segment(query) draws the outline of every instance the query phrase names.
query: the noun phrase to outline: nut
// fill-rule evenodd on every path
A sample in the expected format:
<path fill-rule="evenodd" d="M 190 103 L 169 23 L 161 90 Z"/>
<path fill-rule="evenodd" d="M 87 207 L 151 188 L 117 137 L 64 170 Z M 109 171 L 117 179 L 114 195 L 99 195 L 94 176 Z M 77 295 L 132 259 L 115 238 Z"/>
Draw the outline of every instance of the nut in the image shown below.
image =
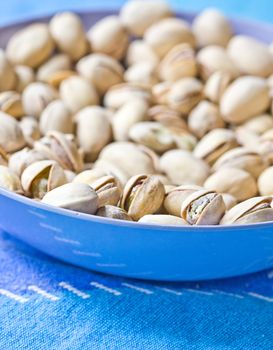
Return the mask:
<path fill-rule="evenodd" d="M 34 163 L 39 161 L 46 160 L 46 158 L 40 153 L 33 149 L 27 148 L 27 147 L 23 149 L 12 154 L 9 159 L 8 165 L 11 170 L 20 177 L 25 169 L 30 165 Z"/>
<path fill-rule="evenodd" d="M 137 83 L 145 85 L 151 87 L 159 81 L 157 72 L 157 68 L 154 64 L 147 62 L 140 62 L 130 66 L 126 71 L 124 75 L 124 78 L 126 82 L 133 83 Z"/>
<path fill-rule="evenodd" d="M 98 196 L 98 204 L 99 208 L 107 205 L 111 205 L 116 206 L 118 203 L 120 199 L 121 195 L 121 191 L 119 185 L 117 181 L 114 177 L 110 175 L 106 175 L 96 180 L 92 183 L 89 185 L 97 192 Z"/>
<path fill-rule="evenodd" d="M 272 115 L 267 114 L 263 114 L 252 118 L 243 124 L 242 127 L 244 127 L 258 135 L 262 135 L 264 133 L 268 130 L 273 129 L 273 120 Z"/>
<path fill-rule="evenodd" d="M 0 165 L 7 166 L 8 164 L 8 156 L 4 149 L 0 146 Z"/>
<path fill-rule="evenodd" d="M 4 149 L 4 151 L 9 152 L 13 152 L 18 150 L 24 147 L 25 143 L 24 137 L 19 124 L 16 120 L 16 119 L 3 112 L 0 112 L 0 147 Z"/>
<path fill-rule="evenodd" d="M 215 73 L 211 74 L 209 78 L 207 80 L 204 89 L 204 96 L 212 102 L 219 104 L 220 101 L 223 94 L 230 83 L 231 79 L 230 74 L 222 71 L 216 71 Z"/>
<path fill-rule="evenodd" d="M 37 72 L 37 80 L 47 83 L 51 83 L 50 82 L 55 73 L 62 71 L 66 71 L 71 69 L 71 61 L 70 57 L 66 54 L 58 54 L 48 59 L 44 64 L 40 66 Z"/>
<path fill-rule="evenodd" d="M 28 146 L 32 147 L 34 143 L 34 141 L 38 140 L 41 136 L 39 128 L 39 124 L 37 119 L 33 117 L 25 116 L 27 117 L 23 117 L 20 121 L 20 127 L 22 131 L 23 135 Z"/>
<path fill-rule="evenodd" d="M 3 49 L 0 49 L 0 91 L 13 90 L 11 89 L 15 88 L 16 82 L 16 75 L 14 71 L 14 69 L 6 56 L 6 55 Z"/>
<path fill-rule="evenodd" d="M 0 165 L 0 188 L 3 188 L 7 190 L 15 192 L 21 194 L 22 192 L 21 184 L 20 181 L 19 177 L 11 170 L 7 167 L 3 165 Z"/>
<path fill-rule="evenodd" d="M 230 194 L 226 193 L 223 193 L 221 194 L 226 208 L 226 210 L 228 210 L 235 206 L 237 203 L 237 201 L 235 197 Z"/>
<path fill-rule="evenodd" d="M 16 76 L 16 85 L 15 87 L 17 92 L 22 93 L 25 88 L 31 83 L 34 82 L 35 78 L 34 70 L 30 67 L 23 65 L 18 65 L 14 67 L 14 69 Z"/>
<path fill-rule="evenodd" d="M 263 171 L 260 175 L 258 179 L 258 187 L 260 195 L 265 196 L 269 195 L 273 195 L 273 183 L 272 179 L 273 173 L 273 167 L 271 166 Z"/>
<path fill-rule="evenodd" d="M 148 110 L 148 119 L 151 119 L 162 124 L 162 125 L 171 129 L 174 128 L 174 129 L 187 130 L 188 128 L 186 122 L 181 118 L 181 114 L 177 111 L 172 109 L 167 106 L 163 105 L 155 105 Z"/>
<path fill-rule="evenodd" d="M 137 221 L 143 224 L 153 224 L 167 226 L 184 226 L 189 224 L 183 219 L 176 216 L 169 215 L 165 215 L 156 214 L 152 215 L 146 215 L 144 216 L 140 219 Z"/>
<path fill-rule="evenodd" d="M 118 207 L 110 205 L 106 205 L 98 209 L 97 213 L 96 211 L 96 216 L 104 217 L 114 219 L 121 220 L 132 221 L 132 220 L 126 212 L 126 211 Z"/>
<path fill-rule="evenodd" d="M 157 55 L 149 45 L 143 40 L 135 40 L 130 43 L 127 51 L 126 58 L 126 62 L 128 66 L 130 66 L 134 64 L 143 62 L 145 63 L 149 63 L 153 65 L 157 65 L 159 63 L 159 59 Z"/>
<path fill-rule="evenodd" d="M 84 183 L 90 185 L 97 180 L 109 174 L 107 172 L 100 169 L 94 168 L 93 169 L 85 170 L 74 177 L 73 182 L 80 183 Z"/>
<path fill-rule="evenodd" d="M 6 113 L 15 117 L 16 118 L 21 118 L 24 113 L 20 94 L 14 91 L 7 91 L 0 93 L 0 110 Z"/>

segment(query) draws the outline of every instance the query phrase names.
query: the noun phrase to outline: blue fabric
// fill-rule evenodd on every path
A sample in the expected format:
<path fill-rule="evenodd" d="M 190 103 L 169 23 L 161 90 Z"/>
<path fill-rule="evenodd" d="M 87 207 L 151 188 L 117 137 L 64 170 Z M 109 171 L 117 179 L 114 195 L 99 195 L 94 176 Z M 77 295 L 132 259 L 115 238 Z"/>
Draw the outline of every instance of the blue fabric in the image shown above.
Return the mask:
<path fill-rule="evenodd" d="M 267 271 L 235 279 L 197 283 L 154 283 L 133 281 L 94 273 L 67 265 L 48 257 L 17 241 L 6 234 L 0 233 L 0 349 L 7 350 L 25 349 L 30 350 L 86 350 L 90 349 L 95 350 L 181 350 L 220 350 L 235 349 L 252 350 L 256 349 L 265 350 L 273 349 L 273 272 Z M 75 1 L 59 0 L 58 2 L 51 0 L 42 2 L 31 0 L 11 0 L 1 3 L 0 22 L 4 23 L 34 14 L 43 14 L 66 8 L 115 7 L 120 5 L 123 1 L 114 0 L 94 1 L 87 0 Z M 173 5 L 186 9 L 199 9 L 209 5 L 220 7 L 228 13 L 273 21 L 273 5 L 268 0 L 252 1 L 207 1 L 203 0 L 186 2 L 172 0 Z"/>

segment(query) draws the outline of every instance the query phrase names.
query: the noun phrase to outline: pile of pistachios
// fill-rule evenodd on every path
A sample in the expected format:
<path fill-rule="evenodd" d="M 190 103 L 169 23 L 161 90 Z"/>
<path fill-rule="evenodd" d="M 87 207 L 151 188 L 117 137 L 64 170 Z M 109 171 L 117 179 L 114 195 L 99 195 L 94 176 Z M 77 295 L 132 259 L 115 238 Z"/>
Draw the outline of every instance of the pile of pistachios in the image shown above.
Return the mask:
<path fill-rule="evenodd" d="M 122 7 L 119 14 L 105 17 L 85 28 L 79 15 L 69 12 L 58 13 L 47 23 L 34 23 L 16 32 L 9 40 L 5 49 L 0 49 L 0 186 L 43 203 L 88 214 L 117 219 L 164 225 L 211 225 L 244 224 L 273 221 L 273 106 L 273 47 L 245 35 L 235 35 L 227 18 L 219 10 L 209 9 L 199 14 L 191 24 L 176 16 L 164 0 L 131 0 Z"/>

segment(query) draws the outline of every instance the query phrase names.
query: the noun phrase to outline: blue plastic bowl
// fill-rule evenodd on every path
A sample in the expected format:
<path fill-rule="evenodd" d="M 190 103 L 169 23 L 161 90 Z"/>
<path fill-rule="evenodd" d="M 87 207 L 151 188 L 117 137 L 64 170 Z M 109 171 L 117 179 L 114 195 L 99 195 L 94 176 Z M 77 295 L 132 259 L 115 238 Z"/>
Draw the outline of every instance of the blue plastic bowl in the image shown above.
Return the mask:
<path fill-rule="evenodd" d="M 167 227 L 114 220 L 81 214 L 49 206 L 4 190 L 0 188 L 0 228 L 36 248 L 52 256 L 75 265 L 102 272 L 117 275 L 143 279 L 171 281 L 215 279 L 245 274 L 268 268 L 273 266 L 273 223 L 236 226 L 176 227 Z M 273 26 L 254 22 L 247 22 L 239 20 L 232 20 L 235 32 L 247 34 L 262 40 L 267 43 L 273 42 Z M 8 26 L 0 29 L 0 46 L 3 47 L 12 33 L 34 20 Z M 100 18 L 113 13 L 104 11 L 80 14 L 87 27 Z M 193 20 L 194 14 L 182 13 L 178 15 L 189 21 Z M 41 20 L 47 21 L 48 17 Z"/>

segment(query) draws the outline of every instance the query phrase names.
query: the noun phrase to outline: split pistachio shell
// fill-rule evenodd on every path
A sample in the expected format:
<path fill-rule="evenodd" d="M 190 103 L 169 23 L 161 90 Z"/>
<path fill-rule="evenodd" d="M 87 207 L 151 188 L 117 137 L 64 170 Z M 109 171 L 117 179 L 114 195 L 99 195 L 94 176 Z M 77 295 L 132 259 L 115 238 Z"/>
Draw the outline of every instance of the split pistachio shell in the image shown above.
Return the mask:
<path fill-rule="evenodd" d="M 129 216 L 136 221 L 145 215 L 152 214 L 158 211 L 162 204 L 164 200 L 165 191 L 162 183 L 155 177 L 151 175 L 136 175 L 129 180 L 126 185 L 124 189 L 123 194 L 121 201 L 121 207 L 127 211 Z"/>
<path fill-rule="evenodd" d="M 114 219 L 121 220 L 132 221 L 132 220 L 125 210 L 115 206 L 110 205 L 106 205 L 98 209 L 97 213 L 96 211 L 96 216 L 104 217 Z"/>
<path fill-rule="evenodd" d="M 71 113 L 62 100 L 56 100 L 47 105 L 47 106 L 43 111 L 40 118 L 40 129 L 42 134 L 44 135 L 51 131 L 58 131 L 64 133 L 73 134 L 74 127 Z"/>
<path fill-rule="evenodd" d="M 192 27 L 193 32 L 197 40 L 197 44 L 201 47 L 211 45 L 217 45 L 225 47 L 229 41 L 232 36 L 232 30 L 231 25 L 228 20 L 221 12 L 216 9 L 207 9 L 203 11 L 194 19 Z"/>
<path fill-rule="evenodd" d="M 58 93 L 54 88 L 47 84 L 40 82 L 33 82 L 27 86 L 23 92 L 22 97 L 23 107 L 26 114 L 34 117 L 39 118 L 45 107 L 51 102 L 58 97 Z"/>
<path fill-rule="evenodd" d="M 14 69 L 16 76 L 16 87 L 15 85 L 16 91 L 18 91 L 20 94 L 30 83 L 34 82 L 35 78 L 34 70 L 31 67 L 23 65 L 16 65 L 14 68 Z"/>
<path fill-rule="evenodd" d="M 195 52 L 191 45 L 184 43 L 177 45 L 170 50 L 163 59 L 160 64 L 159 69 L 159 75 L 162 80 L 171 81 L 176 81 L 185 77 L 195 77 L 197 74 L 197 63 L 195 57 Z"/>
<path fill-rule="evenodd" d="M 111 205 L 116 206 L 118 203 L 120 199 L 121 195 L 121 191 L 119 185 L 117 181 L 114 177 L 110 175 L 106 175 L 96 180 L 92 183 L 89 185 L 97 192 L 98 196 L 98 207 L 102 207 L 106 205 Z"/>
<path fill-rule="evenodd" d="M 153 215 L 146 215 L 139 219 L 138 222 L 145 224 L 153 224 L 167 226 L 184 226 L 189 224 L 182 218 L 176 216 L 168 215 L 155 214 Z"/>
<path fill-rule="evenodd" d="M 0 147 L 1 147 L 7 152 L 13 152 L 20 149 L 24 147 L 25 143 L 25 140 L 21 129 L 19 124 L 16 120 L 16 119 L 3 112 L 0 112 Z"/>
<path fill-rule="evenodd" d="M 53 87 L 57 89 L 59 89 L 60 86 L 63 81 L 71 77 L 76 76 L 76 72 L 73 70 L 62 70 L 51 74 L 48 79 L 48 83 Z"/>
<path fill-rule="evenodd" d="M 36 118 L 28 116 L 24 116 L 20 121 L 20 126 L 24 137 L 28 146 L 33 146 L 34 141 L 38 140 L 41 136 L 39 126 L 38 120 Z"/>
<path fill-rule="evenodd" d="M 50 33 L 55 41 L 57 46 L 60 51 L 65 53 L 70 56 L 72 60 L 76 60 L 83 56 L 88 50 L 88 45 L 83 26 L 81 20 L 75 13 L 68 12 L 64 12 L 55 15 L 51 20 L 49 24 Z"/>
<path fill-rule="evenodd" d="M 163 105 L 168 104 L 168 95 L 170 91 L 172 86 L 171 82 L 168 82 L 164 81 L 166 82 L 161 82 L 157 84 L 156 84 L 152 87 L 152 91 L 153 99 L 157 104 Z"/>
<path fill-rule="evenodd" d="M 228 210 L 229 210 L 237 204 L 237 201 L 235 197 L 230 194 L 226 193 L 223 193 L 221 194 L 227 211 Z"/>
<path fill-rule="evenodd" d="M 273 129 L 270 129 L 260 136 L 259 141 L 258 147 L 257 148 L 259 152 L 269 163 L 271 166 L 273 163 Z"/>
<path fill-rule="evenodd" d="M 152 48 L 160 58 L 164 57 L 172 48 L 178 44 L 183 43 L 187 43 L 194 47 L 195 45 L 195 40 L 194 36 L 191 31 L 187 22 L 181 19 L 175 18 L 167 18 L 163 19 L 152 25 L 146 30 L 144 35 L 144 39 Z"/>
<path fill-rule="evenodd" d="M 211 165 L 223 154 L 229 150 L 237 146 L 236 134 L 232 130 L 224 129 L 214 129 L 204 136 L 199 142 L 195 148 L 193 153 L 197 157 L 204 160 Z"/>
<path fill-rule="evenodd" d="M 244 147 L 247 147 L 248 149 L 255 150 L 259 149 L 260 143 L 260 137 L 254 132 L 242 126 L 240 126 L 235 129 L 235 131 L 237 140 L 240 145 Z"/>
<path fill-rule="evenodd" d="M 58 54 L 52 57 L 42 65 L 39 68 L 37 72 L 37 80 L 48 83 L 51 81 L 52 77 L 56 72 L 65 71 L 71 69 L 71 61 L 70 57 L 66 54 Z"/>
<path fill-rule="evenodd" d="M 100 95 L 104 95 L 107 91 L 112 86 L 123 82 L 123 76 L 124 70 L 121 64 L 116 60 L 110 56 L 103 54 L 96 53 L 98 54 L 91 54 L 82 58 L 83 59 L 79 60 L 76 66 L 77 70 L 81 75 L 87 79 L 93 84 Z"/>
<path fill-rule="evenodd" d="M 173 139 L 174 143 L 176 147 L 182 150 L 191 151 L 194 149 L 197 143 L 197 140 L 195 136 L 185 129 L 173 127 L 169 127 L 167 128 L 171 135 Z"/>
<path fill-rule="evenodd" d="M 207 133 L 214 129 L 222 128 L 226 125 L 220 114 L 218 106 L 210 102 L 206 101 L 201 101 L 191 112 L 188 119 L 188 124 L 189 128 L 198 138 L 202 138 Z"/>
<path fill-rule="evenodd" d="M 0 165 L 0 188 L 4 188 L 4 189 L 12 191 L 17 193 L 21 193 L 22 191 L 20 180 L 17 174 L 15 174 L 12 170 L 7 167 L 3 165 Z"/>
<path fill-rule="evenodd" d="M 112 135 L 110 122 L 108 121 L 107 112 L 104 108 L 97 106 L 91 106 L 83 109 L 76 114 L 75 117 L 77 128 L 76 134 L 78 143 L 84 153 L 86 158 L 91 161 L 95 160 L 100 152 L 104 146 L 108 144 L 111 140 Z"/>
<path fill-rule="evenodd" d="M 159 59 L 157 55 L 149 45 L 143 40 L 133 40 L 129 45 L 126 56 L 126 62 L 128 66 L 130 66 L 134 64 L 142 62 L 147 63 L 149 63 L 153 65 L 157 65 L 159 63 Z"/>
<path fill-rule="evenodd" d="M 99 158 L 94 164 L 94 168 L 91 170 L 96 170 L 100 171 L 104 173 L 104 175 L 112 175 L 117 179 L 121 186 L 123 188 L 130 177 L 126 171 L 118 166 L 110 160 L 107 160 Z"/>
<path fill-rule="evenodd" d="M 30 165 L 26 167 L 22 174 L 21 179 L 22 186 L 25 194 L 33 198 L 42 199 L 47 192 L 66 183 L 66 177 L 64 172 L 62 168 L 55 161 L 47 160 L 43 160 L 41 161 L 35 162 Z"/>
<path fill-rule="evenodd" d="M 43 203 L 66 209 L 78 212 L 89 214 L 95 214 L 98 208 L 98 197 L 96 193 L 90 186 L 86 184 L 76 183 L 69 183 L 52 190 L 45 195 L 42 200 Z"/>
<path fill-rule="evenodd" d="M 87 34 L 93 52 L 97 52 L 106 54 L 115 58 L 119 60 L 123 58 L 127 49 L 129 41 L 129 36 L 125 28 L 122 24 L 120 18 L 114 15 L 105 17 L 97 22 L 90 29 Z"/>
<path fill-rule="evenodd" d="M 228 122 L 236 124 L 240 124 L 257 115 L 264 112 L 268 109 L 270 105 L 270 101 L 269 90 L 265 79 L 257 77 L 247 76 L 236 79 L 228 88 L 227 88 L 223 95 L 221 99 L 220 107 L 221 113 L 224 119 Z"/>
<path fill-rule="evenodd" d="M 133 36 L 142 36 L 149 27 L 153 24 L 164 18 L 171 16 L 171 10 L 168 3 L 163 0 L 147 0 L 144 2 L 137 0 L 131 0 L 126 3 L 121 9 L 120 13 L 120 17 L 123 24 Z"/>
<path fill-rule="evenodd" d="M 218 225 L 225 212 L 226 208 L 221 194 L 218 194 L 212 191 L 209 191 L 201 189 L 203 190 L 196 191 L 189 195 L 184 201 L 182 205 L 181 212 L 181 217 L 185 220 L 192 225 Z"/>
<path fill-rule="evenodd" d="M 161 171 L 165 173 L 172 182 L 173 184 L 182 185 L 197 185 L 201 186 L 209 175 L 210 170 L 207 164 L 202 160 L 197 158 L 191 153 L 187 151 L 181 150 L 170 150 L 163 155 L 160 159 L 160 165 Z"/>
<path fill-rule="evenodd" d="M 126 71 L 124 75 L 124 77 L 125 81 L 133 83 L 137 83 L 142 84 L 149 86 L 153 86 L 154 84 L 158 83 L 159 80 L 157 72 L 157 68 L 154 64 L 147 62 L 140 62 L 130 66 Z"/>
<path fill-rule="evenodd" d="M 242 201 L 252 197 L 257 194 L 257 185 L 255 180 L 252 175 L 245 171 L 241 169 L 233 168 L 222 168 L 217 171 L 207 178 L 204 184 L 204 187 L 210 190 L 214 190 L 219 193 L 228 193 L 234 196 L 238 201 Z"/>
<path fill-rule="evenodd" d="M 273 176 L 273 167 L 271 166 L 263 171 L 260 175 L 258 179 L 258 186 L 259 192 L 262 196 L 273 195 L 273 180 L 272 182 Z"/>
<path fill-rule="evenodd" d="M 261 222 L 273 221 L 273 210 L 271 206 L 272 197 L 255 197 L 242 202 L 233 207 L 225 214 L 220 223 L 222 225 L 229 225 L 231 224 L 235 225 L 244 224 L 251 224 Z"/>
<path fill-rule="evenodd" d="M 252 118 L 243 124 L 242 127 L 244 127 L 258 135 L 262 135 L 264 133 L 268 130 L 273 129 L 273 119 L 272 115 L 267 114 L 263 114 Z"/>
<path fill-rule="evenodd" d="M 68 183 L 73 182 L 74 179 L 76 175 L 76 173 L 70 170 L 65 169 L 64 171 L 66 179 Z"/>
<path fill-rule="evenodd" d="M 257 151 L 250 150 L 246 148 L 242 147 L 238 147 L 230 150 L 223 154 L 215 163 L 213 169 L 217 171 L 218 170 L 225 167 L 229 167 L 236 168 L 244 170 L 248 172 L 255 178 L 257 178 L 267 166 L 267 162 L 263 158 Z"/>
<path fill-rule="evenodd" d="M 14 64 L 20 64 L 29 66 L 35 68 L 39 66 L 42 63 L 50 56 L 54 49 L 54 43 L 49 32 L 48 25 L 43 23 L 34 23 L 16 32 L 10 39 L 7 45 L 6 53 L 9 60 Z"/>
<path fill-rule="evenodd" d="M 94 168 L 92 169 L 84 170 L 84 171 L 76 175 L 74 179 L 73 178 L 73 182 L 80 183 L 84 183 L 90 185 L 96 181 L 97 180 L 109 174 L 105 171 L 98 168 Z"/>
<path fill-rule="evenodd" d="M 24 113 L 21 97 L 21 95 L 15 91 L 6 91 L 1 93 L 0 94 L 0 110 L 6 113 L 15 117 L 16 118 L 21 118 Z"/>
<path fill-rule="evenodd" d="M 207 80 L 204 89 L 204 96 L 212 102 L 219 104 L 220 101 L 223 94 L 227 88 L 231 81 L 231 79 L 230 74 L 223 71 L 216 71 L 215 73 L 211 74 L 209 78 Z"/>
<path fill-rule="evenodd" d="M 13 67 L 6 56 L 6 54 L 3 49 L 0 49 L 0 91 L 13 90 L 11 89 L 15 88 L 16 82 L 16 74 Z"/>
<path fill-rule="evenodd" d="M 0 165 L 2 165 L 7 166 L 8 164 L 8 156 L 4 149 L 0 146 Z"/>
<path fill-rule="evenodd" d="M 273 57 L 269 50 L 267 45 L 253 38 L 243 35 L 237 35 L 232 38 L 227 48 L 227 52 L 240 72 L 246 75 L 251 75 L 263 77 L 267 77 L 273 73 Z"/>
<path fill-rule="evenodd" d="M 21 177 L 22 174 L 25 169 L 30 165 L 34 163 L 39 161 L 46 160 L 46 157 L 40 153 L 33 149 L 27 148 L 25 148 L 21 150 L 12 154 L 9 159 L 8 165 L 11 170 L 19 176 Z"/>

